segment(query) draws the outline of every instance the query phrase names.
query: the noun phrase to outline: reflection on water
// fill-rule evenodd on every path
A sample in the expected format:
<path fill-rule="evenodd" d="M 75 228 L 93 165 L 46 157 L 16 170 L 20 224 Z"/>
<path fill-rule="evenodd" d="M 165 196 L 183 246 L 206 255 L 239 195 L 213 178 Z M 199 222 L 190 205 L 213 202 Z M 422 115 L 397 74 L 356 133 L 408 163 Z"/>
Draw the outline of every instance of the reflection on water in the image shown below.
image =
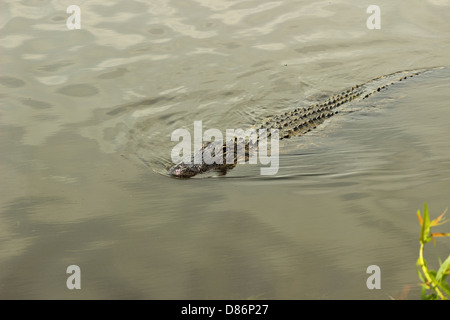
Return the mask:
<path fill-rule="evenodd" d="M 450 171 L 448 131 L 449 69 L 436 70 L 411 79 L 348 107 L 308 135 L 280 142 L 280 169 L 275 177 L 259 176 L 259 166 L 239 165 L 225 176 L 203 179 L 177 180 L 161 175 L 170 161 L 171 133 L 176 128 L 193 129 L 194 120 L 202 120 L 205 128 L 245 128 L 266 116 L 315 103 L 345 88 L 394 71 L 449 65 L 449 1 L 378 2 L 382 16 L 382 30 L 366 29 L 366 5 L 343 1 L 149 1 L 131 1 L 81 1 L 81 30 L 66 29 L 68 1 L 24 2 L 3 1 L 1 5 L 0 148 L 0 298 L 43 298 L 244 299 L 248 298 L 281 299 L 383 299 L 399 296 L 404 288 L 411 285 L 410 300 L 419 298 L 415 268 L 418 249 L 418 228 L 415 213 L 427 201 L 433 216 L 447 208 Z M 72 264 L 81 266 L 82 290 L 72 292 L 66 288 L 66 267 Z M 367 290 L 367 266 L 375 264 L 382 269 L 382 290 Z M 441 240 L 434 251 L 442 257 L 449 253 L 450 245 Z"/>

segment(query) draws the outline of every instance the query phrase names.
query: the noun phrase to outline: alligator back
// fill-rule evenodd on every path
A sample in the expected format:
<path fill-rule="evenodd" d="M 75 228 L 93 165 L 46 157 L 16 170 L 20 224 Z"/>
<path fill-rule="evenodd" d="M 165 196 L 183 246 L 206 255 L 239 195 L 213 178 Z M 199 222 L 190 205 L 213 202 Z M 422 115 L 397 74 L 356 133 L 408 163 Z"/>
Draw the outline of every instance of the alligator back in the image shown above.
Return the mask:
<path fill-rule="evenodd" d="M 349 101 L 366 99 L 375 93 L 385 89 L 391 85 L 417 75 L 428 70 L 428 69 L 416 70 L 402 71 L 378 77 L 363 84 L 354 86 L 338 94 L 332 96 L 323 102 L 318 104 L 303 108 L 297 108 L 279 115 L 265 119 L 257 128 L 268 130 L 270 133 L 270 129 L 278 129 L 280 139 L 285 139 L 294 136 L 302 135 L 314 129 L 328 118 L 338 113 L 338 107 L 350 102 Z"/>

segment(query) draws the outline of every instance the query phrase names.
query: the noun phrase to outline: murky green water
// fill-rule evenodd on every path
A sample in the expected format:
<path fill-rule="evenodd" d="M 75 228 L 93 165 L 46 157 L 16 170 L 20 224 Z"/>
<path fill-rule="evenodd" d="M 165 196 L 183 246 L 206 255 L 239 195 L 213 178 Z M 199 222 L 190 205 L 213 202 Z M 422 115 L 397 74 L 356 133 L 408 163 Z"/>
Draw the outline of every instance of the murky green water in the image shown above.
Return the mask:
<path fill-rule="evenodd" d="M 450 102 L 450 71 L 446 68 L 429 72 L 393 86 L 359 103 L 354 103 L 309 134 L 280 142 L 280 168 L 276 176 L 260 176 L 258 166 L 240 165 L 224 176 L 183 180 L 163 176 L 175 143 L 170 140 L 171 131 L 181 127 L 193 131 L 193 121 L 202 119 L 204 128 L 245 128 L 258 119 L 321 100 L 348 87 L 394 71 L 450 65 L 450 0 L 378 1 L 381 11 L 381 30 L 369 30 L 366 26 L 368 4 L 348 1 L 226 1 L 221 0 L 153 1 L 81 1 L 81 30 L 68 30 L 66 25 L 68 1 L 3 1 L 0 5 L 0 43 L 1 49 L 0 100 L 0 299 L 117 299 L 386 299 L 407 293 L 408 300 L 421 297 L 415 267 L 419 245 L 416 212 L 427 200 L 433 217 L 450 205 L 450 145 L 449 136 Z M 81 290 L 66 289 L 66 268 L 73 263 L 81 268 Z M 381 290 L 368 290 L 366 268 L 372 264 L 381 267 Z M 450 242 L 440 238 L 436 248 L 430 247 L 429 258 L 433 263 L 450 252 Z"/>

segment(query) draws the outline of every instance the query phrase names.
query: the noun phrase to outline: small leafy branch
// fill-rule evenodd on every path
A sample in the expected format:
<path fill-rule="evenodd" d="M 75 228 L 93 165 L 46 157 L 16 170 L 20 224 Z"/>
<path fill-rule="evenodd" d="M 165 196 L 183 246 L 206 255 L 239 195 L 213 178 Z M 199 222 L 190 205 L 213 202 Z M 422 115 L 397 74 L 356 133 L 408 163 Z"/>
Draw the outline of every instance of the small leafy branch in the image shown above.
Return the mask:
<path fill-rule="evenodd" d="M 450 233 L 431 233 L 431 227 L 437 226 L 445 223 L 444 217 L 446 210 L 438 217 L 430 222 L 427 204 L 426 202 L 424 205 L 423 219 L 419 209 L 417 212 L 418 219 L 421 226 L 420 239 L 420 246 L 419 257 L 417 261 L 417 272 L 419 277 L 422 282 L 421 284 L 422 288 L 422 299 L 427 300 L 448 300 L 450 297 L 450 287 L 446 280 L 447 277 L 450 273 L 450 254 L 443 263 L 439 259 L 440 266 L 437 272 L 433 270 L 428 269 L 426 261 L 423 256 L 424 245 L 432 240 L 435 245 L 436 243 L 435 237 L 446 237 L 450 236 Z"/>

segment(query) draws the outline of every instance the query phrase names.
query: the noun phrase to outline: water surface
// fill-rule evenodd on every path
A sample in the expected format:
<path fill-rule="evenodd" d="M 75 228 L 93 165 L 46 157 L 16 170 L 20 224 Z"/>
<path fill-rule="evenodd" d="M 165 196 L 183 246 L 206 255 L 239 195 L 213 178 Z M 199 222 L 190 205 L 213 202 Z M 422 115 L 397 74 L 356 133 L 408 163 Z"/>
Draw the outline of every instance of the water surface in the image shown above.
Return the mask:
<path fill-rule="evenodd" d="M 174 144 L 169 137 L 175 128 L 193 129 L 193 121 L 202 119 L 204 128 L 245 128 L 266 116 L 322 101 L 329 95 L 384 74 L 411 69 L 450 66 L 450 1 L 379 1 L 382 23 L 380 31 L 366 28 L 367 4 L 348 1 L 117 1 L 81 1 L 81 30 L 68 30 L 66 25 L 68 1 L 2 1 L 0 13 L 1 61 L 0 90 L 0 299 L 379 299 L 400 298 L 405 291 L 407 299 L 419 299 L 420 293 L 415 267 L 419 246 L 416 213 L 426 200 L 434 217 L 450 205 L 449 68 L 435 70 L 390 87 L 359 103 L 352 104 L 308 135 L 280 142 L 280 168 L 276 176 L 260 176 L 258 166 L 240 165 L 224 176 L 184 180 L 172 179 L 164 175 Z M 66 268 L 73 263 L 82 268 L 82 290 L 66 289 Z M 382 290 L 368 290 L 366 268 L 375 264 L 382 269 Z M 432 265 L 450 252 L 449 242 L 439 238 L 438 244 L 427 253 Z"/>

